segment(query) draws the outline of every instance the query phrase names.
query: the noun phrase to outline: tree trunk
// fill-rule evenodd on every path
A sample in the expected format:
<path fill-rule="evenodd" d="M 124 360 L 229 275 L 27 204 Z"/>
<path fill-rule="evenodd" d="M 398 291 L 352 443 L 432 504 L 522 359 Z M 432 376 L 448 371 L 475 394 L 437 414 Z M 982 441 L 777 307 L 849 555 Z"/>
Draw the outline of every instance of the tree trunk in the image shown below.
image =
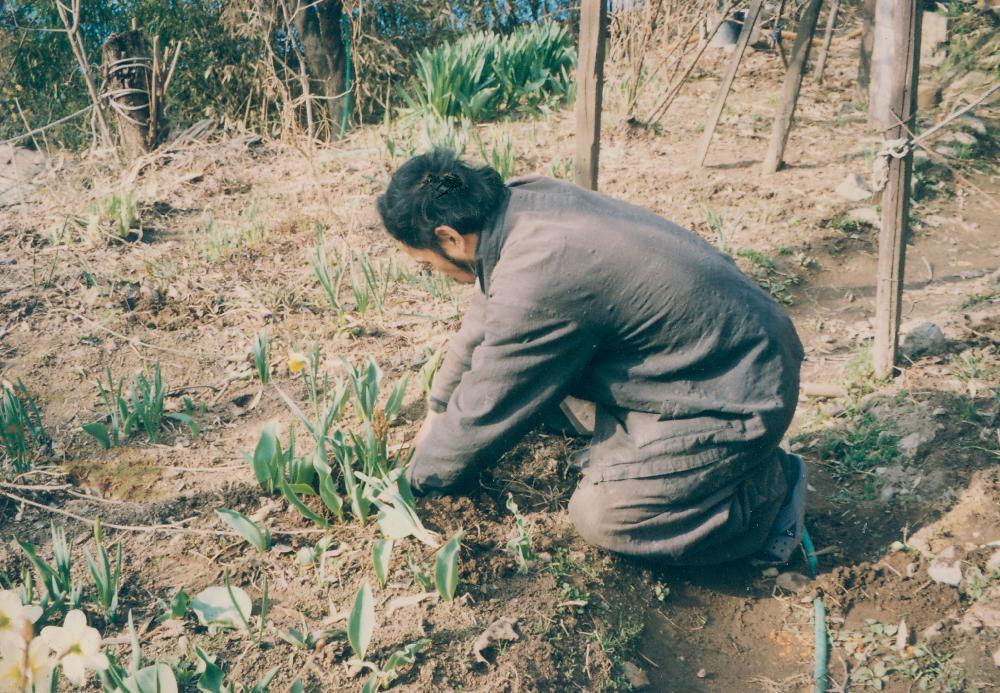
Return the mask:
<path fill-rule="evenodd" d="M 120 144 L 128 159 L 133 159 L 152 150 L 157 143 L 150 136 L 150 93 L 152 85 L 152 62 L 142 34 L 137 29 L 110 35 L 103 47 L 103 73 L 105 84 L 105 93 L 114 113 Z"/>
<path fill-rule="evenodd" d="M 874 42 L 874 36 L 875 10 L 876 0 L 864 0 L 862 11 L 862 30 L 859 48 L 859 62 L 857 78 L 857 87 L 858 97 L 864 101 L 868 100 L 871 66 L 871 60 Z"/>
<path fill-rule="evenodd" d="M 320 0 L 316 4 L 296 14 L 293 24 L 300 39 L 306 64 L 305 68 L 309 77 L 311 93 L 323 97 L 324 108 L 331 134 L 339 131 L 345 105 L 345 80 L 346 52 L 341 32 L 342 0 Z"/>

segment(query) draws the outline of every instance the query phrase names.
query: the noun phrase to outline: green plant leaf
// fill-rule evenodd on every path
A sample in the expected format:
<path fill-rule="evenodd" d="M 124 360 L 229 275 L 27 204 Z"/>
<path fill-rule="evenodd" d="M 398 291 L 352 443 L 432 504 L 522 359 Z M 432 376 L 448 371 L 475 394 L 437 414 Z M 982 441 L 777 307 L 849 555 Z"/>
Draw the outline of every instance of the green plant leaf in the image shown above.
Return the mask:
<path fill-rule="evenodd" d="M 444 601 L 451 601 L 454 597 L 458 582 L 458 553 L 463 534 L 461 530 L 435 553 L 435 572 L 434 577 L 437 590 Z"/>
<path fill-rule="evenodd" d="M 248 542 L 262 552 L 268 551 L 271 544 L 270 532 L 267 528 L 262 529 L 254 522 L 240 512 L 224 508 L 216 509 L 218 515 Z"/>
<path fill-rule="evenodd" d="M 325 462 L 315 461 L 314 462 L 319 480 L 319 494 L 324 504 L 331 511 L 335 514 L 338 520 L 344 520 L 343 507 L 343 502 L 339 495 L 334 481 L 333 481 L 331 469 Z"/>
<path fill-rule="evenodd" d="M 371 588 L 365 581 L 357 593 L 348 621 L 348 640 L 355 655 L 358 659 L 363 660 L 367 651 L 375 625 L 374 603 Z"/>
<path fill-rule="evenodd" d="M 311 520 L 324 529 L 329 527 L 329 522 L 306 506 L 283 478 L 279 478 L 280 489 L 287 500 L 305 517 Z"/>
<path fill-rule="evenodd" d="M 378 539 L 373 543 L 372 555 L 374 570 L 376 576 L 380 587 L 384 588 L 387 581 L 394 542 L 390 539 Z"/>
<path fill-rule="evenodd" d="M 249 617 L 252 610 L 252 601 L 245 591 L 238 587 L 212 586 L 202 591 L 191 600 L 190 607 L 197 616 L 200 623 L 205 627 L 213 626 L 236 629 L 245 627 L 243 617 Z"/>
<path fill-rule="evenodd" d="M 178 685 L 172 669 L 166 664 L 158 663 L 141 669 L 121 682 L 126 693 L 178 693 Z"/>
<path fill-rule="evenodd" d="M 264 426 L 262 430 L 252 458 L 250 458 L 255 476 L 258 482 L 265 491 L 273 492 L 275 479 L 278 477 L 277 462 L 281 454 L 280 444 L 277 432 L 277 424 L 273 422 Z"/>
<path fill-rule="evenodd" d="M 376 693 L 380 687 L 380 681 L 378 673 L 372 673 L 366 681 L 361 690 L 361 693 Z"/>
<path fill-rule="evenodd" d="M 89 434 L 93 437 L 101 444 L 104 449 L 111 449 L 112 443 L 109 430 L 107 426 L 98 422 L 84 424 L 81 426 L 82 430 Z"/>

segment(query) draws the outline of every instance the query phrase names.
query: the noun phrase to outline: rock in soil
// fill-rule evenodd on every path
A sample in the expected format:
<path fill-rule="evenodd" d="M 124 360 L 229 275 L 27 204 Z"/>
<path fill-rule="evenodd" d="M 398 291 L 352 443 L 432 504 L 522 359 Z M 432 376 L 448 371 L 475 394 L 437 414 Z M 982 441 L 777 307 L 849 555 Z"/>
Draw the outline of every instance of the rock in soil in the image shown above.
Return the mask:
<path fill-rule="evenodd" d="M 812 580 L 808 577 L 798 572 L 785 572 L 777 576 L 776 581 L 776 585 L 783 590 L 790 592 L 797 593 L 808 586 Z"/>
<path fill-rule="evenodd" d="M 939 621 L 924 629 L 921 633 L 921 639 L 925 641 L 931 641 L 942 637 L 944 633 L 944 623 Z"/>
<path fill-rule="evenodd" d="M 520 639 L 514 628 L 517 620 L 506 617 L 500 617 L 488 626 L 473 643 L 472 652 L 477 662 L 484 664 L 489 664 L 488 660 L 482 655 L 483 651 L 491 646 L 496 642 L 503 641 L 511 641 Z"/>
<path fill-rule="evenodd" d="M 948 342 L 940 328 L 933 323 L 925 322 L 917 325 L 907 332 L 903 342 L 903 352 L 912 357 L 942 353 L 947 350 Z"/>
<path fill-rule="evenodd" d="M 862 176 L 855 174 L 849 174 L 843 180 L 835 189 L 834 192 L 841 197 L 852 202 L 859 202 L 868 200 L 872 197 L 872 192 L 868 184 Z"/>
<path fill-rule="evenodd" d="M 845 215 L 850 219 L 865 223 L 875 227 L 880 227 L 880 216 L 877 210 L 872 207 L 860 207 L 849 210 Z"/>
<path fill-rule="evenodd" d="M 940 584 L 944 584 L 956 587 L 960 586 L 962 581 L 962 572 L 960 562 L 955 557 L 955 551 L 953 546 L 950 546 L 940 552 L 937 557 L 933 559 L 927 569 L 928 575 L 931 579 Z"/>
<path fill-rule="evenodd" d="M 651 684 L 648 676 L 644 670 L 632 662 L 624 662 L 623 668 L 626 678 L 633 689 L 642 689 L 647 687 Z"/>
<path fill-rule="evenodd" d="M 993 553 L 987 561 L 985 566 L 987 573 L 992 573 L 1000 570 L 1000 549 L 999 549 Z"/>

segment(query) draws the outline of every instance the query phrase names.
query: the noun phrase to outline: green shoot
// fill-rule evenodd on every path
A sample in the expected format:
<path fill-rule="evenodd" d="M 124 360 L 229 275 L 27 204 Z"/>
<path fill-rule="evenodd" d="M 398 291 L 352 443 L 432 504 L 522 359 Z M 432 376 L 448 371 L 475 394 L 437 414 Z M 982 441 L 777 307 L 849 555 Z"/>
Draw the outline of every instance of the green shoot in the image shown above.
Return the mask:
<path fill-rule="evenodd" d="M 428 572 L 426 567 L 416 558 L 408 552 L 406 558 L 408 568 L 413 576 L 415 584 L 419 585 L 424 592 L 429 591 L 434 588 L 434 584 L 432 576 Z"/>
<path fill-rule="evenodd" d="M 270 350 L 269 341 L 267 335 L 263 333 L 259 333 L 256 337 L 254 342 L 251 348 L 256 371 L 262 385 L 268 385 L 270 378 Z"/>
<path fill-rule="evenodd" d="M 94 583 L 97 603 L 102 612 L 109 621 L 113 621 L 117 611 L 118 605 L 121 576 L 122 556 L 122 545 L 120 541 L 117 545 L 116 558 L 113 569 L 103 539 L 103 533 L 99 519 L 94 522 L 94 534 L 97 551 L 97 558 L 92 557 L 88 552 L 84 554 Z"/>
<path fill-rule="evenodd" d="M 78 608 L 83 587 L 74 584 L 71 572 L 72 561 L 70 545 L 67 541 L 65 531 L 52 524 L 51 529 L 53 561 L 51 565 L 41 558 L 32 544 L 16 539 L 37 574 L 38 581 L 45 590 L 41 600 L 41 605 L 46 615 L 57 610 Z"/>
<path fill-rule="evenodd" d="M 532 537 L 525 520 L 511 494 L 508 495 L 506 507 L 515 517 L 516 534 L 507 542 L 507 547 L 515 559 L 518 566 L 518 572 L 525 575 L 528 571 L 529 565 L 535 556 L 532 546 Z"/>
<path fill-rule="evenodd" d="M 271 545 L 271 537 L 268 528 L 262 529 L 254 522 L 240 512 L 224 508 L 216 509 L 218 515 L 249 543 L 262 552 L 268 551 Z"/>
<path fill-rule="evenodd" d="M 435 556 L 435 568 L 434 577 L 435 585 L 439 594 L 444 601 L 450 601 L 454 598 L 458 582 L 458 553 L 461 543 L 463 532 L 459 531 L 443 546 L 437 552 Z"/>
<path fill-rule="evenodd" d="M 384 539 L 380 538 L 374 542 L 372 550 L 372 557 L 375 574 L 380 588 L 384 588 L 387 582 L 389 573 L 391 558 L 394 542 L 390 539 Z"/>
<path fill-rule="evenodd" d="M 317 239 L 315 253 L 310 259 L 314 272 L 326 296 L 327 300 L 337 316 L 341 315 L 344 311 L 339 299 L 340 288 L 344 275 L 344 268 L 341 262 L 336 262 L 332 274 L 330 264 L 327 259 L 322 237 L 322 230 L 317 226 Z"/>
<path fill-rule="evenodd" d="M 15 472 L 20 473 L 27 471 L 30 465 L 31 456 L 41 448 L 49 443 L 50 439 L 44 428 L 37 405 L 22 383 L 20 381 L 12 388 L 0 384 L 0 461 L 9 460 Z"/>
<path fill-rule="evenodd" d="M 366 581 L 358 591 L 348 621 L 348 640 L 356 658 L 363 661 L 369 645 L 374 630 L 375 620 L 373 597 L 370 587 Z"/>
<path fill-rule="evenodd" d="M 426 360 L 420 369 L 421 384 L 425 397 L 430 395 L 434 378 L 442 363 L 444 358 L 445 352 L 443 347 L 440 346 L 433 350 L 428 349 L 428 355 Z"/>

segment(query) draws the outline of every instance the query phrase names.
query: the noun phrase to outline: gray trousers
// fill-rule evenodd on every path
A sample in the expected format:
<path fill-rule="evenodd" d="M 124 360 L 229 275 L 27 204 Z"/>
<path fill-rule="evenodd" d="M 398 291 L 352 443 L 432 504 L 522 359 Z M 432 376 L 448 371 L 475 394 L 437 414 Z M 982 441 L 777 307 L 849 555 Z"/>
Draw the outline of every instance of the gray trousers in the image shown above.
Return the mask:
<path fill-rule="evenodd" d="M 778 511 L 789 490 L 786 467 L 791 464 L 791 457 L 777 446 L 791 418 L 791 412 L 773 417 L 771 421 L 707 417 L 662 421 L 658 415 L 631 411 L 599 409 L 589 464 L 569 504 L 570 517 L 582 537 L 590 543 L 627 556 L 680 565 L 700 565 L 726 562 L 753 554 L 765 544 Z"/>

